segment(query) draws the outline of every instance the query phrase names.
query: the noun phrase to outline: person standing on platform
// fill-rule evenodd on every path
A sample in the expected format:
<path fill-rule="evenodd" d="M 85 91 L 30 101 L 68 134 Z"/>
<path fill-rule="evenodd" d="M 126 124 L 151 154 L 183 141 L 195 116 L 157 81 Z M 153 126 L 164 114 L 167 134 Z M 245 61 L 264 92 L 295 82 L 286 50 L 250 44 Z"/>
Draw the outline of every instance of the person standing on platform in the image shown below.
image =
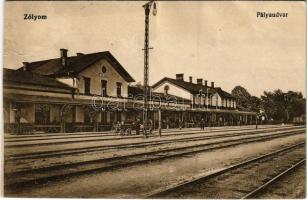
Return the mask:
<path fill-rule="evenodd" d="M 137 135 L 141 134 L 140 133 L 140 121 L 138 118 L 135 124 L 136 134 Z"/>
<path fill-rule="evenodd" d="M 153 128 L 153 120 L 151 118 L 149 121 L 149 134 L 152 134 Z"/>
<path fill-rule="evenodd" d="M 203 118 L 202 117 L 200 124 L 201 130 L 204 130 L 205 124 L 205 122 Z"/>
<path fill-rule="evenodd" d="M 126 122 L 122 121 L 120 123 L 120 135 L 124 135 L 125 133 L 125 123 Z"/>
<path fill-rule="evenodd" d="M 183 126 L 183 123 L 181 119 L 179 121 L 179 129 L 181 130 Z"/>

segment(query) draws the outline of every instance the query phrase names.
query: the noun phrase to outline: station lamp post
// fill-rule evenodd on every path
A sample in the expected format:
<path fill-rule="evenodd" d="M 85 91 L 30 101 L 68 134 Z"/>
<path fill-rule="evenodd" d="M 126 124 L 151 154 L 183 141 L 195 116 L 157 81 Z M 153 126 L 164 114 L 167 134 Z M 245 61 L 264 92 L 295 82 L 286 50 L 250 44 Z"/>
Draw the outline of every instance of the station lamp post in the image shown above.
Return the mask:
<path fill-rule="evenodd" d="M 145 139 L 147 136 L 148 116 L 148 94 L 149 90 L 148 86 L 148 82 L 149 76 L 148 78 L 149 62 L 149 17 L 150 11 L 152 6 L 153 6 L 153 10 L 152 14 L 155 16 L 157 13 L 156 5 L 154 1 L 149 1 L 149 2 L 143 5 L 143 7 L 145 11 L 145 30 L 144 51 L 144 106 L 143 115 L 144 135 Z"/>

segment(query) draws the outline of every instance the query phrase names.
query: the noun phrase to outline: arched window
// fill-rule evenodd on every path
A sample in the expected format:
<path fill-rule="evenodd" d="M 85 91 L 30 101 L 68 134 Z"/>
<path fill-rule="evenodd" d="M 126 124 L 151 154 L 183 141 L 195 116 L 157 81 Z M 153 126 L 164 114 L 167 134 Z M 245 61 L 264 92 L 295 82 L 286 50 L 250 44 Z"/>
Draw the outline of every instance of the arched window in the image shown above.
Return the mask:
<path fill-rule="evenodd" d="M 101 69 L 102 73 L 106 73 L 107 70 L 105 66 L 101 66 L 103 67 Z"/>

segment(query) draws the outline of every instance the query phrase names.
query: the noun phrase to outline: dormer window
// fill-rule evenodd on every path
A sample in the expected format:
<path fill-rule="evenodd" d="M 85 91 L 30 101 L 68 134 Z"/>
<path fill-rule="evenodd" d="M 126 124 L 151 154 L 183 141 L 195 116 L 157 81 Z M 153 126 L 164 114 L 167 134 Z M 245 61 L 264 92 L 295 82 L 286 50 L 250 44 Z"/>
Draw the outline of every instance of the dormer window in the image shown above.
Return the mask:
<path fill-rule="evenodd" d="M 169 87 L 167 84 L 164 88 L 164 94 L 167 95 L 168 95 Z"/>

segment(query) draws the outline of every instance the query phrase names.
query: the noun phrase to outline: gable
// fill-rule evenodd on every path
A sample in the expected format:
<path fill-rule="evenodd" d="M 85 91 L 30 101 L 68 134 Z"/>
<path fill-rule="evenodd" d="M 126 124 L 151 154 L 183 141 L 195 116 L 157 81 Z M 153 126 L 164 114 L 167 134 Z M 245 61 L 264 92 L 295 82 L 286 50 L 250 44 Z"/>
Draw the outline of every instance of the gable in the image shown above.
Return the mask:
<path fill-rule="evenodd" d="M 187 90 L 172 83 L 173 82 L 166 81 L 164 81 L 157 85 L 153 89 L 154 92 L 163 93 L 164 93 L 164 88 L 166 85 L 170 87 L 169 88 L 168 93 L 172 95 L 178 96 L 182 98 L 189 99 L 191 98 L 191 93 Z"/>
<path fill-rule="evenodd" d="M 128 82 L 133 82 L 135 81 L 131 76 L 117 60 L 113 56 L 110 52 L 106 51 L 105 52 L 101 52 L 88 54 L 84 54 L 76 56 L 67 57 L 67 67 L 63 67 L 61 63 L 61 59 L 59 58 L 41 61 L 29 63 L 27 66 L 27 70 L 44 75 L 57 78 L 59 77 L 76 76 L 81 72 L 94 64 L 98 61 L 104 58 L 108 61 L 111 65 L 118 73 L 122 77 Z M 23 68 L 20 68 L 18 70 L 22 72 Z"/>
<path fill-rule="evenodd" d="M 106 59 L 104 58 L 102 58 L 96 62 L 80 72 L 78 75 L 78 77 L 83 77 L 81 76 L 87 77 L 93 79 L 98 79 L 100 85 L 100 80 L 105 80 L 112 81 L 123 82 L 121 83 L 127 82 L 113 67 L 111 63 Z"/>
<path fill-rule="evenodd" d="M 166 81 L 172 83 L 172 84 L 177 86 L 187 91 L 192 94 L 199 94 L 201 90 L 204 94 L 205 93 L 211 94 L 214 90 L 214 88 L 207 86 L 197 84 L 184 81 L 170 78 L 166 77 L 165 77 L 159 81 L 152 86 L 153 88 L 157 87 Z"/>
<path fill-rule="evenodd" d="M 89 78 L 88 80 L 90 81 L 90 85 L 89 89 L 91 94 L 97 95 L 101 95 L 101 91 L 102 81 L 106 81 L 106 92 L 108 96 L 117 96 L 117 83 L 121 83 L 121 92 L 122 92 L 121 96 L 126 97 L 128 96 L 128 86 L 129 82 L 128 82 L 113 68 L 111 63 L 106 59 L 103 58 L 101 59 L 85 69 L 78 74 L 77 79 L 77 87 L 80 93 L 85 93 L 85 78 Z"/>

